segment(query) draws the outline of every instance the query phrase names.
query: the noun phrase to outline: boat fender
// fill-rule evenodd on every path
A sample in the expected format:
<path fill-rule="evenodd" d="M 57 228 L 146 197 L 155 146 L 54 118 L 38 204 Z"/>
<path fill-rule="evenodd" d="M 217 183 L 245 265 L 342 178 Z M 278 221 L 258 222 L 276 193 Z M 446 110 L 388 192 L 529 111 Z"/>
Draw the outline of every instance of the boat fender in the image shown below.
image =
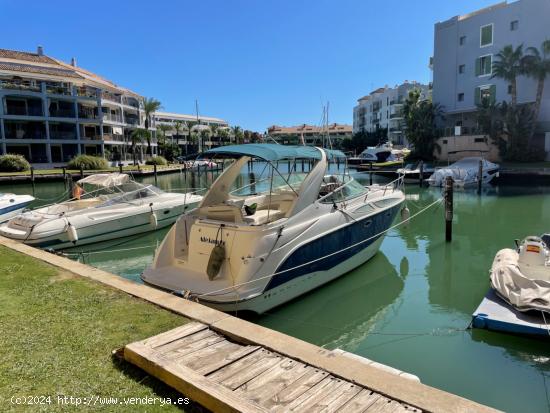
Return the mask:
<path fill-rule="evenodd" d="M 152 213 L 151 211 L 149 219 L 149 223 L 152 228 L 153 229 L 157 229 L 158 224 L 158 220 L 156 215 L 153 211 Z"/>
<path fill-rule="evenodd" d="M 225 249 L 223 245 L 218 244 L 214 246 L 211 252 L 207 267 L 207 273 L 209 280 L 213 280 L 219 273 L 222 265 L 225 259 L 225 253 L 226 255 Z"/>
<path fill-rule="evenodd" d="M 410 211 L 406 205 L 405 207 L 401 209 L 401 217 L 403 222 L 407 222 L 409 220 L 410 216 Z"/>
<path fill-rule="evenodd" d="M 67 228 L 67 234 L 68 238 L 71 242 L 76 243 L 78 240 L 78 234 L 76 229 L 69 221 Z"/>

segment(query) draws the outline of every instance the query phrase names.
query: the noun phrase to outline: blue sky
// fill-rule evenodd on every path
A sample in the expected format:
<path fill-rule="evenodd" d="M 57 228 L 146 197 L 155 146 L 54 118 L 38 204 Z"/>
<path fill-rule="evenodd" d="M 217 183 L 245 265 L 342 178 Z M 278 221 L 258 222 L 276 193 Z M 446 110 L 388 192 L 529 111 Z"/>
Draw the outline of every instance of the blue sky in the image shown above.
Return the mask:
<path fill-rule="evenodd" d="M 263 131 L 270 125 L 320 124 L 323 103 L 330 102 L 330 122 L 352 123 L 352 109 L 358 98 L 385 84 L 393 85 L 406 79 L 426 82 L 430 80 L 428 61 L 433 49 L 433 23 L 493 4 L 496 0 L 384 0 L 268 0 L 124 1 L 0 0 L 0 48 L 34 51 L 39 43 L 47 54 L 69 62 L 74 55 L 79 65 L 143 95 L 158 98 L 166 111 L 194 113 L 197 98 L 200 114 L 220 117 L 248 129 Z"/>

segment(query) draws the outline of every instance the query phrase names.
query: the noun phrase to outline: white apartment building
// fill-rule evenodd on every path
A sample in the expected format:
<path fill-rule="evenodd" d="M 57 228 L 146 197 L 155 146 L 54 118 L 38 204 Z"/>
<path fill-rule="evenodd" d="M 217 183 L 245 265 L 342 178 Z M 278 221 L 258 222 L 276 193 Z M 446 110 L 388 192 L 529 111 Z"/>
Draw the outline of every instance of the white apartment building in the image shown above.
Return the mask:
<path fill-rule="evenodd" d="M 414 82 L 405 81 L 404 83 L 391 88 L 387 86 L 374 90 L 370 94 L 358 99 L 358 103 L 353 110 L 353 133 L 368 132 L 373 132 L 379 129 L 388 128 L 388 140 L 397 145 L 407 145 L 404 120 L 402 114 L 402 108 L 410 90 L 418 88 L 421 92 L 421 98 L 428 98 L 430 93 L 429 86 L 413 81 Z"/>

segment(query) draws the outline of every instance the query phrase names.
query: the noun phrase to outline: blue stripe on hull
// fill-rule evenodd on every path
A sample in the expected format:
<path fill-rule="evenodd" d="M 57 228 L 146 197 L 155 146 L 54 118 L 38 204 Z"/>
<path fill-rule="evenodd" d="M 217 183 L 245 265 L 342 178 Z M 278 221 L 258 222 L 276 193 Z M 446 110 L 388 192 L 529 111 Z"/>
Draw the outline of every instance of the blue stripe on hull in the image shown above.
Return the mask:
<path fill-rule="evenodd" d="M 293 252 L 277 269 L 276 273 L 296 267 L 336 252 L 373 236 L 389 228 L 400 208 L 400 204 L 387 210 L 353 223 L 306 244 Z M 376 241 L 379 236 L 354 247 L 312 263 L 287 271 L 272 278 L 266 288 L 264 292 L 274 288 L 300 276 L 319 271 L 327 271 L 362 251 Z"/>
<path fill-rule="evenodd" d="M 28 205 L 29 205 L 31 201 L 27 202 L 25 202 L 11 205 L 0 209 L 0 215 L 6 214 L 7 213 L 12 212 L 16 210 L 24 208 Z"/>

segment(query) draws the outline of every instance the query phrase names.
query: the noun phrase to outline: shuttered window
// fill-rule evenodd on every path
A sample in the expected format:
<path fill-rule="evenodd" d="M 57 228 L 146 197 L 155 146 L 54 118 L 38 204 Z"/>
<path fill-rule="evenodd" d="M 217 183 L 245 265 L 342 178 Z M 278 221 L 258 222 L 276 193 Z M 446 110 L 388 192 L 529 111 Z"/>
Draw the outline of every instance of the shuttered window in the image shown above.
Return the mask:
<path fill-rule="evenodd" d="M 480 106 L 484 103 L 490 104 L 494 104 L 496 101 L 496 85 L 487 85 L 485 86 L 477 87 L 475 90 L 475 102 L 476 106 Z"/>
<path fill-rule="evenodd" d="M 482 56 L 476 59 L 475 66 L 475 72 L 476 76 L 483 76 L 490 75 L 492 72 L 492 55 L 485 55 L 487 56 Z"/>
<path fill-rule="evenodd" d="M 493 24 L 488 24 L 490 25 L 482 26 L 480 29 L 480 46 L 482 47 L 492 45 L 493 41 Z"/>

